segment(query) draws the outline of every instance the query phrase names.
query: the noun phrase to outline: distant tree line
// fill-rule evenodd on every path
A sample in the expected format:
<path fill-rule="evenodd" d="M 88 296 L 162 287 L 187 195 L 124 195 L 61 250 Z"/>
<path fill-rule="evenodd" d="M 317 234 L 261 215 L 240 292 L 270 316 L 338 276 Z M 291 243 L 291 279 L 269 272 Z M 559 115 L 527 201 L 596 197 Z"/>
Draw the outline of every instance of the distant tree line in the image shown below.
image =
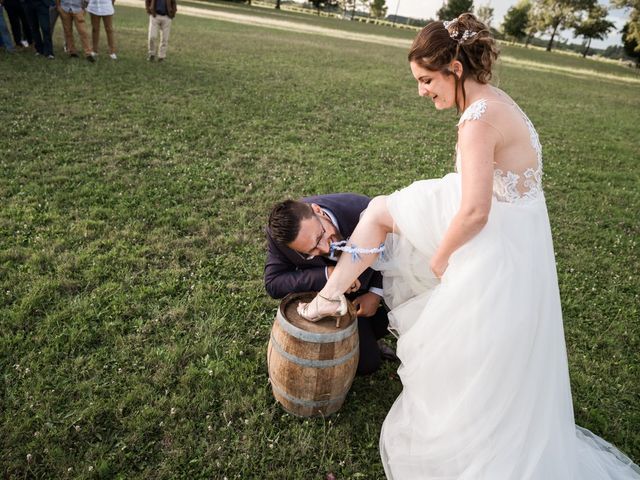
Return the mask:
<path fill-rule="evenodd" d="M 474 0 L 446 0 L 437 13 L 438 20 L 450 20 L 465 12 L 474 12 L 479 19 L 489 26 L 496 37 L 524 43 L 526 47 L 530 44 L 544 45 L 549 52 L 558 45 L 558 37 L 562 31 L 573 31 L 574 38 L 582 38 L 582 45 L 569 45 L 567 40 L 559 42 L 561 47 L 580 51 L 585 57 L 591 53 L 591 42 L 595 39 L 604 40 L 616 26 L 607 19 L 609 7 L 622 8 L 629 12 L 629 18 L 622 30 L 623 45 L 608 48 L 600 52 L 604 57 L 633 59 L 640 68 L 640 0 L 610 0 L 610 7 L 602 6 L 595 0 L 521 0 L 507 11 L 500 29 L 493 27 L 494 10 L 489 3 L 474 7 Z M 343 18 L 352 19 L 363 16 L 416 26 L 422 26 L 432 20 L 420 20 L 394 15 L 387 15 L 388 11 L 385 0 L 308 0 L 308 4 L 314 8 L 318 14 L 322 10 L 341 14 Z M 280 8 L 281 0 L 275 0 L 275 8 Z M 548 41 L 537 38 L 548 34 Z"/>
<path fill-rule="evenodd" d="M 574 37 L 583 39 L 582 55 L 589 55 L 592 39 L 604 40 L 616 26 L 606 18 L 609 12 L 607 7 L 598 4 L 597 0 L 520 0 L 520 2 L 509 9 L 504 17 L 502 29 L 505 36 L 514 41 L 523 41 L 527 46 L 537 34 L 546 34 L 550 36 L 545 49 L 549 51 L 553 48 L 556 35 L 565 30 L 573 30 Z M 638 24 L 640 7 L 640 0 L 612 0 L 611 6 L 621 8 L 627 8 L 630 12 L 629 20 L 623 29 L 623 45 L 618 48 L 614 47 L 608 48 L 601 53 L 605 56 L 610 56 L 614 58 L 623 58 L 620 54 L 621 47 L 626 54 L 628 58 L 634 59 L 637 64 L 640 60 L 640 51 L 637 47 L 640 31 Z"/>
<path fill-rule="evenodd" d="M 579 48 L 585 58 L 591 51 L 591 42 L 595 39 L 604 40 L 616 26 L 607 18 L 610 9 L 599 4 L 597 0 L 521 0 L 507 11 L 500 31 L 492 27 L 493 9 L 487 4 L 474 8 L 473 0 L 447 0 L 436 14 L 440 20 L 449 20 L 456 17 L 462 13 L 474 11 L 477 17 L 491 28 L 495 35 L 514 41 L 524 42 L 527 47 L 530 43 L 541 44 L 541 39 L 535 39 L 537 35 L 549 35 L 545 47 L 550 52 L 557 43 L 557 38 L 562 31 L 572 30 L 575 38 L 583 38 L 582 46 L 577 46 L 562 44 L 564 48 Z M 626 9 L 629 13 L 629 19 L 622 30 L 623 46 L 606 48 L 601 54 L 617 58 L 632 58 L 638 66 L 640 62 L 640 0 L 610 0 L 613 7 Z"/>

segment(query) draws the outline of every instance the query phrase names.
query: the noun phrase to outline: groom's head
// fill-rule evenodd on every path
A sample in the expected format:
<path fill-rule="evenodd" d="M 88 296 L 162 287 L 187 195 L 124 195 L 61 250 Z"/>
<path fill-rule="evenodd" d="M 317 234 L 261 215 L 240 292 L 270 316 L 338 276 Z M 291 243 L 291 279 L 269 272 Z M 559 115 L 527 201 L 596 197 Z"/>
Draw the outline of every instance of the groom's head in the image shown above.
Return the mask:
<path fill-rule="evenodd" d="M 310 204 L 293 200 L 286 200 L 274 206 L 269 217 L 269 229 L 272 237 L 276 243 L 290 248 L 298 252 L 305 258 L 329 254 L 331 243 L 341 239 L 340 234 L 327 214 L 316 204 Z"/>

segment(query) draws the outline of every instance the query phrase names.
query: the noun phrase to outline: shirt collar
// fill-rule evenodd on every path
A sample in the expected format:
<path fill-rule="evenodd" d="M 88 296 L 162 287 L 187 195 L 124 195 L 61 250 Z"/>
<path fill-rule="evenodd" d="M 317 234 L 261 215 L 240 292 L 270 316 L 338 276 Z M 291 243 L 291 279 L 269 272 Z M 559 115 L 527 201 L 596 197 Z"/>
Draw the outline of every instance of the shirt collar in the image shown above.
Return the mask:
<path fill-rule="evenodd" d="M 334 214 L 329 210 L 321 207 L 322 211 L 327 215 L 332 223 L 336 228 L 340 233 L 340 227 L 338 222 Z M 325 257 L 331 260 L 336 261 L 338 260 L 338 257 L 334 255 L 330 254 Z"/>
<path fill-rule="evenodd" d="M 340 230 L 339 224 L 333 213 L 329 210 L 321 207 L 322 211 L 327 214 L 332 223 L 337 229 L 339 232 Z"/>

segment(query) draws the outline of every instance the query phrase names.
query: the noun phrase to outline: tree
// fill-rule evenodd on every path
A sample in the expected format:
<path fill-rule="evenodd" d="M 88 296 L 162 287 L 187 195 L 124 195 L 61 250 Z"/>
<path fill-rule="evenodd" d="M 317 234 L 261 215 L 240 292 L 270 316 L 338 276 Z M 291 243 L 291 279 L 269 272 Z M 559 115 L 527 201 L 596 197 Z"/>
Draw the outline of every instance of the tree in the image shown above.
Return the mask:
<path fill-rule="evenodd" d="M 370 11 L 373 17 L 378 18 L 385 18 L 387 11 L 387 7 L 385 4 L 385 0 L 373 0 L 370 4 Z"/>
<path fill-rule="evenodd" d="M 635 51 L 640 53 L 640 0 L 610 0 L 615 7 L 630 9 L 630 17 L 628 22 L 623 29 L 623 42 L 635 42 Z M 628 40 L 624 40 L 625 36 Z"/>
<path fill-rule="evenodd" d="M 438 10 L 437 15 L 440 20 L 451 20 L 457 18 L 460 14 L 473 11 L 473 0 L 447 0 L 445 4 Z"/>
<path fill-rule="evenodd" d="M 561 30 L 573 27 L 577 20 L 578 16 L 582 11 L 590 9 L 596 2 L 596 0 L 538 0 L 537 5 L 539 14 L 537 16 L 538 30 L 543 32 L 548 31 L 552 32 L 546 50 L 551 51 L 555 37 Z"/>
<path fill-rule="evenodd" d="M 525 44 L 525 48 L 527 48 L 530 42 L 531 42 L 535 35 L 545 30 L 544 23 L 544 18 L 540 4 L 541 3 L 537 1 L 531 4 L 528 17 L 529 19 L 527 25 L 525 29 L 526 37 Z"/>
<path fill-rule="evenodd" d="M 527 0 L 522 0 L 522 1 L 508 9 L 503 21 L 503 31 L 506 36 L 519 40 L 528 35 L 526 30 L 529 22 L 529 15 L 531 8 L 531 3 Z"/>
<path fill-rule="evenodd" d="M 602 56 L 606 58 L 616 59 L 617 60 L 626 58 L 625 57 L 624 47 L 621 45 L 610 45 L 602 52 Z"/>
<path fill-rule="evenodd" d="M 583 57 L 587 57 L 592 39 L 596 39 L 603 40 L 608 34 L 610 30 L 614 28 L 614 24 L 606 19 L 609 12 L 607 8 L 598 4 L 596 4 L 590 9 L 587 17 L 574 27 L 575 36 L 583 36 L 586 40 L 586 46 L 583 52 Z"/>
<path fill-rule="evenodd" d="M 488 4 L 477 7 L 475 13 L 476 17 L 489 28 L 491 27 L 491 23 L 493 19 L 494 13 L 494 9 Z"/>
<path fill-rule="evenodd" d="M 632 36 L 629 33 L 630 22 L 623 27 L 622 32 L 623 47 L 626 54 L 630 57 L 635 60 L 637 69 L 640 68 L 640 43 Z"/>

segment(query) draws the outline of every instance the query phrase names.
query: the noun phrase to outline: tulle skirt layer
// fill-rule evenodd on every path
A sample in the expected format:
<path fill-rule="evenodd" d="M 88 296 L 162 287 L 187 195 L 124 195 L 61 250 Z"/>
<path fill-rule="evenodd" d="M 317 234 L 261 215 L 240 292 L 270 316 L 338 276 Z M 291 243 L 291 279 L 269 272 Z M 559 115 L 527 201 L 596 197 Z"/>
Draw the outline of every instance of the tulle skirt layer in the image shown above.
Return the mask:
<path fill-rule="evenodd" d="M 493 203 L 488 223 L 479 234 L 453 254 L 441 282 L 430 272 L 429 261 L 460 204 L 460 175 L 450 174 L 441 179 L 420 181 L 391 195 L 386 202 L 397 228 L 387 239 L 387 255 L 374 266 L 384 273 L 385 300 L 390 307 L 390 328 L 399 335 L 397 353 L 403 363 L 398 372 L 403 383 L 403 391 L 394 404 L 383 425 L 380 442 L 381 455 L 388 479 L 561 480 L 640 479 L 640 470 L 612 446 L 590 432 L 575 428 L 554 255 L 546 206 L 543 199 L 522 204 Z"/>

